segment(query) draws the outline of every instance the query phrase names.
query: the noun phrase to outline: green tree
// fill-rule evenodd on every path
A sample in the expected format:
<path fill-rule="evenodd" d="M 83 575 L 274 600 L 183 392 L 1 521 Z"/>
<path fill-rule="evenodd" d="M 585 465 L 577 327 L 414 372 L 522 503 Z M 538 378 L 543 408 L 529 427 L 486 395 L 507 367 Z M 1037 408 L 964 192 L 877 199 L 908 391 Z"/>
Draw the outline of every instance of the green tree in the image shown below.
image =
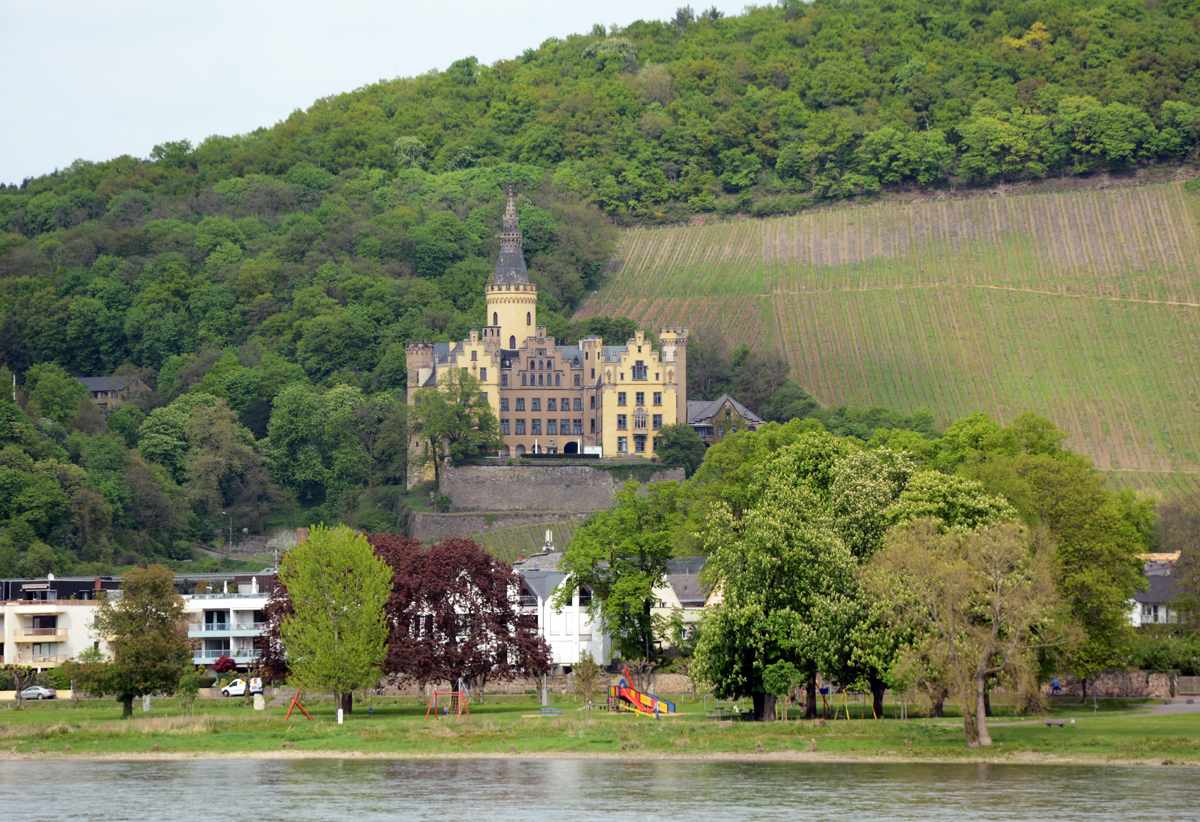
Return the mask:
<path fill-rule="evenodd" d="M 485 451 L 497 451 L 503 444 L 499 431 L 499 422 L 478 380 L 463 369 L 450 369 L 439 379 L 437 387 L 421 389 L 414 393 L 410 414 L 410 428 L 412 435 L 427 442 L 426 459 L 434 463 L 436 476 L 440 483 L 440 464 L 442 455 L 448 455 L 456 463 Z"/>
<path fill-rule="evenodd" d="M 291 683 L 302 689 L 333 691 L 339 704 L 347 711 L 352 709 L 352 691 L 369 686 L 381 677 L 388 636 L 385 609 L 392 587 L 392 569 L 376 555 L 367 539 L 344 525 L 332 529 L 319 525 L 310 530 L 309 540 L 290 549 L 281 562 L 279 575 L 294 610 L 280 624 L 280 636 L 286 650 Z"/>
<path fill-rule="evenodd" d="M 186 627 L 183 599 L 174 590 L 174 573 L 160 565 L 152 565 L 146 568 L 131 568 L 123 577 L 120 598 L 104 598 L 97 609 L 93 636 L 107 641 L 112 658 L 111 662 L 83 665 L 72 669 L 71 674 L 89 692 L 115 695 L 122 706 L 122 718 L 131 718 L 134 698 L 155 693 L 173 693 L 191 656 Z"/>
<path fill-rule="evenodd" d="M 662 463 L 669 467 L 684 467 L 686 476 L 691 477 L 704 461 L 705 447 L 698 434 L 690 425 L 680 423 L 664 426 L 659 433 L 660 441 L 655 451 Z"/>
<path fill-rule="evenodd" d="M 642 497 L 640 484 L 631 479 L 615 494 L 613 508 L 593 515 L 576 533 L 558 568 L 568 576 L 555 595 L 554 606 L 559 609 L 570 603 L 576 592 L 585 588 L 593 595 L 588 611 L 612 638 L 616 650 L 631 663 L 631 673 L 643 688 L 656 658 L 654 624 L 651 612 L 657 601 L 652 590 L 664 582 L 673 553 L 671 543 L 673 532 L 683 522 L 679 504 L 680 486 L 674 482 L 652 483 Z"/>
<path fill-rule="evenodd" d="M 87 396 L 87 389 L 76 379 L 59 366 L 52 363 L 43 363 L 32 367 L 26 372 L 24 388 L 36 413 L 43 415 L 57 422 L 65 424 L 77 411 L 80 400 Z"/>

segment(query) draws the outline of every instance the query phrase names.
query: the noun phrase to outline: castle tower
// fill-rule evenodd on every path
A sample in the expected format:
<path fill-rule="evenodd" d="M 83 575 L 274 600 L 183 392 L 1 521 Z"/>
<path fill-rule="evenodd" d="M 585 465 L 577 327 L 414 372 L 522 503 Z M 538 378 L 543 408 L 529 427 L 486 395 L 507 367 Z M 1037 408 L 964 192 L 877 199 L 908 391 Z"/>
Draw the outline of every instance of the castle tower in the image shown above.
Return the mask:
<path fill-rule="evenodd" d="M 687 424 L 686 346 L 687 342 L 687 328 L 663 328 L 660 332 L 660 341 L 663 353 L 663 362 L 669 373 L 676 382 L 677 421 L 681 424 Z"/>
<path fill-rule="evenodd" d="M 489 326 L 497 328 L 502 348 L 513 349 L 521 345 L 527 337 L 535 334 L 537 329 L 536 314 L 537 290 L 530 282 L 523 257 L 522 242 L 513 192 L 510 186 L 502 224 L 500 252 L 491 282 L 486 288 L 486 297 Z"/>

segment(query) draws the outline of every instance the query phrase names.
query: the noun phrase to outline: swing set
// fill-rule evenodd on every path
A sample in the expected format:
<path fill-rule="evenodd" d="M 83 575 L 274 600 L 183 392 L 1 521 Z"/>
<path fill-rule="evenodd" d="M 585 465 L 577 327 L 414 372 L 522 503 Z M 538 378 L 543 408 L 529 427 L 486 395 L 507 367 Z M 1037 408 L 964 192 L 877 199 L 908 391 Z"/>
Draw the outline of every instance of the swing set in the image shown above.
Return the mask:
<path fill-rule="evenodd" d="M 427 720 L 432 712 L 435 719 L 443 715 L 448 716 L 452 713 L 458 718 L 462 718 L 464 711 L 469 718 L 470 714 L 467 704 L 467 694 L 463 691 L 433 691 L 429 702 L 425 719 Z M 444 704 L 440 699 L 442 697 L 448 697 Z"/>

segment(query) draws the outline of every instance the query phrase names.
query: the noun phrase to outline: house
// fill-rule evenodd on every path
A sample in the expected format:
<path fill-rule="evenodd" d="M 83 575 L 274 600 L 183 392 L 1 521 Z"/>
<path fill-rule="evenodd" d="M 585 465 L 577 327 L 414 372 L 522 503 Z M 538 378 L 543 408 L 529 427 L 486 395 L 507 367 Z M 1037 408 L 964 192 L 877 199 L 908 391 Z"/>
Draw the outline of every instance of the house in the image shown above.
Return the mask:
<path fill-rule="evenodd" d="M 0 579 L 0 665 L 27 665 L 39 670 L 57 667 L 91 647 L 107 654 L 107 645 L 103 638 L 94 637 L 91 630 L 95 622 L 97 596 L 103 592 L 115 590 L 119 583 L 112 577 L 55 579 L 52 575 L 41 579 Z"/>
<path fill-rule="evenodd" d="M 520 578 L 519 612 L 532 621 L 535 617 L 538 632 L 550 647 L 553 670 L 558 673 L 567 673 L 580 659 L 583 652 L 588 650 L 596 662 L 603 666 L 608 665 L 612 657 L 612 640 L 592 619 L 588 612 L 592 596 L 586 588 L 576 591 L 569 605 L 565 605 L 560 612 L 555 609 L 552 602 L 557 591 L 568 580 L 568 575 L 559 571 L 558 566 L 563 554 L 554 551 L 548 540 L 547 549 L 515 564 L 514 569 Z"/>
<path fill-rule="evenodd" d="M 687 422 L 699 435 L 706 446 L 722 441 L 726 435 L 744 431 L 754 431 L 765 423 L 760 417 L 727 394 L 723 394 L 714 401 L 693 400 L 687 401 Z"/>
<path fill-rule="evenodd" d="M 193 653 L 193 664 L 210 666 L 222 656 L 230 656 L 240 669 L 249 667 L 262 655 L 261 643 L 255 641 L 266 634 L 266 605 L 275 584 L 275 569 L 267 569 L 257 574 L 235 574 L 180 575 L 176 577 L 176 585 L 183 595 L 188 626 L 188 637 L 199 644 Z"/>
<path fill-rule="evenodd" d="M 150 391 L 149 386 L 138 377 L 111 376 L 89 377 L 76 378 L 89 391 L 94 402 L 103 409 L 114 408 L 126 400 L 131 393 L 135 394 Z"/>
<path fill-rule="evenodd" d="M 1165 573 L 1155 573 L 1147 575 L 1148 585 L 1146 589 L 1135 594 L 1131 602 L 1130 620 L 1134 627 L 1153 625 L 1178 623 L 1178 616 L 1171 605 L 1179 598 L 1177 578 Z"/>
<path fill-rule="evenodd" d="M 670 619 L 676 611 L 680 612 L 684 626 L 685 638 L 689 637 L 702 616 L 707 598 L 707 592 L 700 582 L 699 575 L 706 563 L 706 557 L 693 557 L 671 560 L 664 585 L 653 589 L 659 603 L 652 610 L 652 615 Z"/>

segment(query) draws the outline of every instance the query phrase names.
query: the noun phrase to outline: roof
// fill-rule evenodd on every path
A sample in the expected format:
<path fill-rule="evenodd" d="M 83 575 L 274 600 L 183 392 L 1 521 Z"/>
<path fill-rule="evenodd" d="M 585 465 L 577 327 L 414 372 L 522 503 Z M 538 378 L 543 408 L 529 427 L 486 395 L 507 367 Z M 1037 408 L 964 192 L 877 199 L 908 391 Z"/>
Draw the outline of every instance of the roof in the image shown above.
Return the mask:
<path fill-rule="evenodd" d="M 492 280 L 493 285 L 528 285 L 530 281 L 523 256 L 522 239 L 519 229 L 519 219 L 515 206 L 513 192 L 510 186 L 505 212 L 502 219 L 501 246 Z"/>
<path fill-rule="evenodd" d="M 701 556 L 695 557 L 676 558 L 668 560 L 668 574 L 689 574 L 694 575 L 700 573 L 706 565 L 707 557 Z"/>
<path fill-rule="evenodd" d="M 689 424 L 694 424 L 713 418 L 721 409 L 725 403 L 729 403 L 735 412 L 750 422 L 758 424 L 764 424 L 764 420 L 727 394 L 722 394 L 718 399 L 710 401 L 687 401 L 687 420 Z"/>
<path fill-rule="evenodd" d="M 697 574 L 668 574 L 667 582 L 683 607 L 703 607 L 706 599 L 706 595 L 701 585 Z"/>
<path fill-rule="evenodd" d="M 1173 602 L 1179 598 L 1179 591 L 1176 577 L 1165 575 L 1155 575 L 1148 577 L 1149 584 L 1146 590 L 1135 593 L 1134 600 L 1139 603 L 1158 604 L 1165 604 Z"/>
<path fill-rule="evenodd" d="M 83 377 L 77 378 L 90 392 L 109 391 L 120 391 L 125 389 L 128 385 L 128 379 L 122 376 L 110 375 L 112 376 L 88 377 Z"/>
<path fill-rule="evenodd" d="M 555 571 L 518 570 L 518 572 L 522 577 L 528 587 L 543 601 L 549 600 L 557 587 L 566 579 L 568 575 Z"/>

